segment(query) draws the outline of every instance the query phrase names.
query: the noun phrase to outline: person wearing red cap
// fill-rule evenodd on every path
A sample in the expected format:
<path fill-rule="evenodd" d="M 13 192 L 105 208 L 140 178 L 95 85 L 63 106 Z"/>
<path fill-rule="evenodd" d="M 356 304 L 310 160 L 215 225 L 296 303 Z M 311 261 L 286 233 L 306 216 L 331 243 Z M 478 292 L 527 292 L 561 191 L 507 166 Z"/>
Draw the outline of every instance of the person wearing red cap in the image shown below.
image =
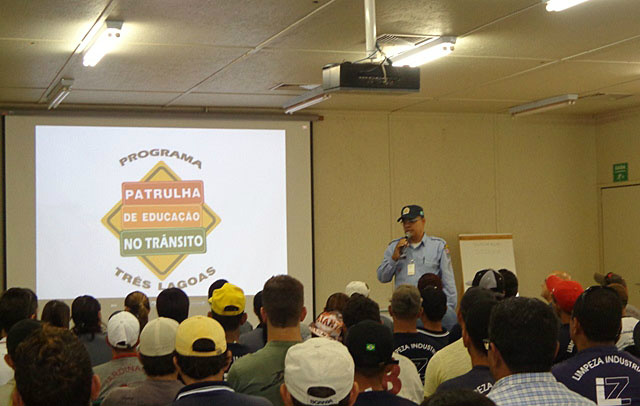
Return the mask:
<path fill-rule="evenodd" d="M 541 295 L 547 302 L 552 303 L 552 298 L 551 293 L 553 289 L 558 282 L 562 280 L 571 280 L 571 276 L 567 273 L 562 271 L 554 271 L 546 277 L 542 284 L 542 288 Z"/>
<path fill-rule="evenodd" d="M 558 363 L 571 357 L 577 352 L 574 344 L 570 336 L 570 323 L 572 310 L 575 302 L 580 295 L 585 290 L 578 282 L 569 280 L 560 280 L 553 285 L 552 296 L 552 303 L 555 311 L 561 323 L 558 340 L 559 342 L 559 349 L 553 364 Z"/>

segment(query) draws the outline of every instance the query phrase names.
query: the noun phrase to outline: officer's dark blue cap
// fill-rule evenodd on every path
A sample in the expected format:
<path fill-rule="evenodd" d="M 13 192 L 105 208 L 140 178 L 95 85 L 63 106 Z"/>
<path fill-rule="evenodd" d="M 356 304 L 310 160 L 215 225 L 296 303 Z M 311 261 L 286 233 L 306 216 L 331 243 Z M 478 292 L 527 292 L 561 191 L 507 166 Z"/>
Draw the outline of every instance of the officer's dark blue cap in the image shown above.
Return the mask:
<path fill-rule="evenodd" d="M 418 217 L 424 217 L 424 213 L 423 208 L 417 205 L 409 205 L 403 207 L 401 211 L 401 216 L 396 220 L 399 222 L 406 220 L 411 220 Z"/>

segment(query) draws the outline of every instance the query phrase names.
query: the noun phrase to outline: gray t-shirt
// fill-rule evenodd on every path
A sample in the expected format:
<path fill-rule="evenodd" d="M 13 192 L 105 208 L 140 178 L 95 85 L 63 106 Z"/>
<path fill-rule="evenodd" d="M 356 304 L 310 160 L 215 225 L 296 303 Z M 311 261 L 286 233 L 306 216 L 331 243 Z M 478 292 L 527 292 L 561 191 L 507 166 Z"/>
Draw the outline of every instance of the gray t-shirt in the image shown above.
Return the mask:
<path fill-rule="evenodd" d="M 123 386 L 127 386 L 135 382 L 139 382 L 146 379 L 146 375 L 141 364 L 138 359 L 135 353 L 121 355 L 116 357 L 110 361 L 93 368 L 95 374 L 99 377 L 101 384 L 99 399 L 103 398 L 111 390 Z"/>
<path fill-rule="evenodd" d="M 112 351 L 106 341 L 106 333 L 95 333 L 97 334 L 86 333 L 78 336 L 79 340 L 83 343 L 89 354 L 92 367 L 106 363 L 112 359 Z"/>
<path fill-rule="evenodd" d="M 101 404 L 103 406 L 162 406 L 172 403 L 178 392 L 184 386 L 179 380 L 160 380 L 146 379 L 146 380 L 132 384 L 126 387 L 114 388 L 107 394 Z"/>

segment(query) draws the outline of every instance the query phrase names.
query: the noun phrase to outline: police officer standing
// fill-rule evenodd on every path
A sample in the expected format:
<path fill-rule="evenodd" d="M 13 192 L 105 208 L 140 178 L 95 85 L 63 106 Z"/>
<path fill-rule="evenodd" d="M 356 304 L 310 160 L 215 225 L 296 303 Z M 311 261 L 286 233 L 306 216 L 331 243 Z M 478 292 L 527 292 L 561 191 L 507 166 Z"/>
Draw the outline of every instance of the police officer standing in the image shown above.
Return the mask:
<path fill-rule="evenodd" d="M 378 281 L 385 283 L 390 282 L 395 275 L 395 285 L 408 284 L 416 286 L 421 276 L 427 273 L 434 273 L 441 278 L 443 285 L 443 290 L 447 297 L 447 306 L 455 310 L 457 303 L 457 292 L 449 250 L 445 241 L 440 238 L 428 236 L 424 233 L 425 221 L 423 208 L 415 205 L 409 205 L 402 208 L 400 217 L 397 221 L 402 223 L 406 237 L 399 238 L 392 241 L 384 252 L 384 258 L 377 270 Z"/>

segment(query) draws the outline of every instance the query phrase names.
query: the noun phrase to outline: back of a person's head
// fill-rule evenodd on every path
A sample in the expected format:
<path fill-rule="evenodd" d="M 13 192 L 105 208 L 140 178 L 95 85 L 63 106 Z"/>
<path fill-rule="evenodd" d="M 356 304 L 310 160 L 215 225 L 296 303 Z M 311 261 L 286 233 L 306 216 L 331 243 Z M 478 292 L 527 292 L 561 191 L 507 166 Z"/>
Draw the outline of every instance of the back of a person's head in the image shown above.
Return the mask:
<path fill-rule="evenodd" d="M 126 310 L 133 314 L 138 320 L 140 324 L 140 329 L 144 328 L 144 327 L 148 322 L 150 309 L 150 305 L 148 297 L 142 292 L 138 291 L 134 291 L 127 295 L 125 299 L 124 305 Z"/>
<path fill-rule="evenodd" d="M 586 337 L 591 341 L 600 343 L 616 341 L 621 329 L 622 307 L 622 303 L 617 293 L 612 289 L 608 287 L 594 286 L 582 293 L 574 303 L 572 317 L 578 321 Z"/>
<path fill-rule="evenodd" d="M 212 295 L 215 290 L 221 288 L 224 284 L 228 282 L 226 279 L 219 279 L 211 283 L 208 289 L 208 294 L 207 298 L 211 298 Z"/>
<path fill-rule="evenodd" d="M 175 348 L 175 341 L 178 324 L 175 320 L 163 317 L 159 317 L 151 321 L 145 326 L 140 335 L 140 343 L 138 349 L 139 357 L 146 375 L 153 377 L 168 375 L 175 372 L 175 366 L 173 359 Z"/>
<path fill-rule="evenodd" d="M 176 331 L 175 348 L 176 363 L 182 374 L 194 380 L 202 380 L 218 374 L 221 370 L 227 366 L 227 346 L 224 329 L 216 320 L 203 316 L 193 316 L 181 322 Z"/>
<path fill-rule="evenodd" d="M 498 271 L 502 276 L 504 280 L 505 290 L 505 298 L 514 297 L 518 294 L 519 284 L 517 277 L 512 271 L 503 268 L 498 270 Z"/>
<path fill-rule="evenodd" d="M 41 322 L 33 319 L 23 319 L 13 325 L 8 334 L 6 341 L 7 354 L 13 359 L 18 345 L 37 330 L 41 329 L 43 325 Z"/>
<path fill-rule="evenodd" d="M 463 320 L 465 319 L 469 310 L 473 307 L 475 303 L 481 300 L 488 300 L 497 299 L 498 297 L 495 292 L 490 290 L 479 287 L 469 287 L 463 295 L 460 302 L 459 306 L 459 310 Z"/>
<path fill-rule="evenodd" d="M 455 390 L 451 390 L 439 391 L 430 397 L 424 400 L 421 404 L 421 406 L 495 406 L 494 402 L 486 396 L 469 389 L 457 389 Z"/>
<path fill-rule="evenodd" d="M 619 283 L 611 283 L 607 285 L 605 285 L 609 288 L 614 290 L 618 295 L 622 303 L 622 306 L 625 307 L 628 305 L 628 289 L 626 286 Z"/>
<path fill-rule="evenodd" d="M 99 314 L 101 309 L 100 304 L 94 297 L 87 295 L 77 297 L 72 303 L 71 310 L 71 317 L 74 323 L 73 332 L 78 335 L 90 333 L 92 334 L 99 333 L 102 331 L 100 316 Z"/>
<path fill-rule="evenodd" d="M 254 295 L 253 300 L 253 307 L 254 313 L 257 317 L 260 322 L 262 322 L 262 319 L 260 310 L 262 306 L 262 294 L 263 294 L 262 290 L 261 290 Z"/>
<path fill-rule="evenodd" d="M 246 299 L 242 289 L 225 281 L 224 285 L 213 290 L 209 302 L 211 310 L 211 316 L 221 324 L 226 332 L 230 332 L 238 330 L 243 322 L 246 321 L 245 307 Z"/>
<path fill-rule="evenodd" d="M 156 300 L 156 308 L 159 317 L 166 317 L 175 320 L 180 323 L 188 317 L 189 309 L 189 299 L 185 292 L 178 288 L 169 288 L 162 291 L 158 296 Z"/>
<path fill-rule="evenodd" d="M 489 339 L 499 351 L 506 365 L 512 373 L 533 372 L 546 372 L 550 371 L 556 352 L 559 322 L 550 306 L 537 299 L 520 297 L 514 297 L 502 301 L 495 305 L 491 313 L 489 328 Z"/>
<path fill-rule="evenodd" d="M 45 304 L 42 311 L 41 320 L 53 326 L 68 329 L 70 322 L 70 310 L 69 306 L 65 303 L 61 301 L 57 300 L 51 300 Z"/>
<path fill-rule="evenodd" d="M 483 341 L 489 337 L 488 331 L 491 313 L 494 307 L 498 303 L 497 299 L 483 299 L 476 302 L 472 308 L 467 312 L 464 320 L 465 324 L 465 329 L 474 348 L 482 354 L 486 356 L 487 352 Z"/>
<path fill-rule="evenodd" d="M 271 278 L 264 285 L 262 297 L 262 306 L 265 310 L 268 319 L 272 326 L 280 328 L 298 326 L 304 305 L 304 292 L 303 285 L 296 279 L 287 275 L 279 275 Z"/>
<path fill-rule="evenodd" d="M 417 287 L 421 291 L 428 286 L 434 286 L 442 290 L 443 288 L 443 284 L 441 279 L 438 275 L 431 273 L 426 273 L 422 275 L 418 281 Z"/>
<path fill-rule="evenodd" d="M 349 296 L 342 292 L 338 292 L 329 296 L 327 300 L 323 311 L 326 312 L 337 311 L 342 313 L 347 302 L 349 298 Z"/>
<path fill-rule="evenodd" d="M 375 301 L 360 294 L 354 293 L 349 299 L 346 304 L 342 315 L 344 324 L 348 328 L 364 320 L 370 320 L 378 322 L 381 322 L 379 305 Z"/>
<path fill-rule="evenodd" d="M 18 346 L 14 357 L 16 389 L 26 406 L 87 406 L 90 402 L 93 372 L 89 355 L 84 345 L 70 331 L 44 325 L 41 330 L 36 331 L 28 337 Z"/>
<path fill-rule="evenodd" d="M 21 320 L 29 318 L 35 315 L 37 311 L 37 298 L 31 289 L 19 288 L 15 288 L 11 288 L 4 292 L 0 298 L 0 327 L 7 333 L 14 324 Z"/>
<path fill-rule="evenodd" d="M 429 321 L 436 322 L 441 321 L 447 309 L 447 299 L 445 293 L 440 289 L 434 286 L 427 286 L 420 292 L 422 300 L 422 307 L 424 315 Z"/>
<path fill-rule="evenodd" d="M 390 303 L 390 307 L 393 317 L 403 320 L 408 320 L 417 319 L 420 312 L 422 299 L 421 298 L 421 294 L 417 287 L 405 284 L 397 287 L 393 292 Z"/>

